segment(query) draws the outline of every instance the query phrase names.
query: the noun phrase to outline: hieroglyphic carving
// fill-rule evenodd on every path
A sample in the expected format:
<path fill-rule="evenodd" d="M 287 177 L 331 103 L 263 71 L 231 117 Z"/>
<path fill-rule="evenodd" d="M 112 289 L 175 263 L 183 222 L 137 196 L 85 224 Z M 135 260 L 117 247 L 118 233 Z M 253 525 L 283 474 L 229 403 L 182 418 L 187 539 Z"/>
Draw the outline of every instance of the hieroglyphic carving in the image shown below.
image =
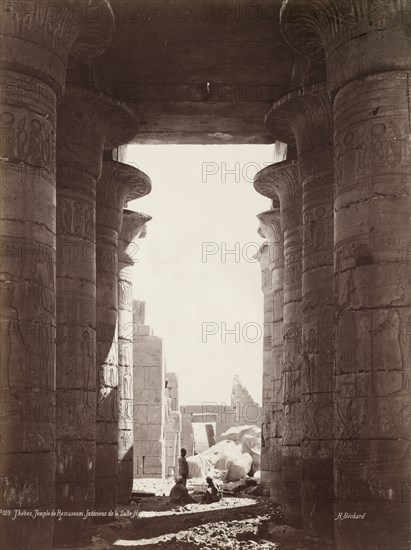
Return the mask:
<path fill-rule="evenodd" d="M 397 444 L 408 445 L 404 422 L 400 421 L 409 383 L 410 347 L 404 344 L 403 334 L 410 307 L 407 279 L 410 272 L 404 254 L 409 238 L 409 183 L 407 161 L 408 105 L 403 96 L 404 85 L 409 76 L 399 71 L 385 74 L 377 74 L 349 84 L 336 95 L 335 107 L 336 169 L 338 173 L 335 222 L 336 232 L 335 254 L 337 313 L 335 391 L 335 472 L 340 473 L 354 464 L 351 439 L 356 438 L 358 459 L 364 466 L 367 475 L 353 474 L 355 490 L 347 490 L 345 481 L 337 484 L 337 497 L 353 501 L 364 508 L 372 502 L 378 518 L 382 519 L 389 509 L 398 526 L 402 525 L 400 518 L 409 512 L 393 502 L 406 477 L 405 472 L 410 461 L 406 452 L 397 453 Z M 389 476 L 380 469 L 388 455 L 391 462 L 389 468 L 393 472 Z M 398 534 L 400 547 L 405 536 L 399 529 Z M 360 96 L 367 99 L 359 104 L 355 98 Z"/>
<path fill-rule="evenodd" d="M 1 172 L 2 245 L 8 247 L 7 257 L 1 271 L 6 273 L 6 286 L 12 284 L 14 296 L 10 301 L 7 330 L 10 335 L 10 349 L 6 346 L 7 362 L 13 388 L 6 383 L 2 389 L 3 397 L 11 390 L 25 405 L 34 394 L 41 408 L 54 400 L 55 386 L 55 349 L 57 337 L 55 327 L 55 281 L 56 143 L 56 96 L 61 94 L 65 78 L 67 57 L 74 42 L 81 43 L 81 33 L 87 33 L 86 28 L 90 23 L 76 3 L 8 0 L 0 5 L 0 20 L 3 52 L 1 64 L 2 84 L 2 107 L 0 115 L 1 136 L 0 140 Z M 55 442 L 54 424 L 56 415 L 49 415 L 47 435 L 34 416 L 13 432 L 27 435 L 13 448 L 8 448 L 8 427 L 2 427 L 2 452 L 8 453 L 7 461 L 2 460 L 2 476 L 18 485 L 20 479 L 30 477 L 30 481 L 48 492 L 47 508 L 54 509 Z M 0 528 L 0 546 L 25 548 L 34 541 L 38 547 L 51 548 L 53 518 L 49 517 L 41 523 L 21 521 L 16 528 L 10 520 Z M 23 508 L 28 510 L 38 506 L 38 499 L 31 497 L 25 489 L 7 502 L 10 508 Z M 100 2 L 102 19 L 113 21 L 107 2 Z M 34 258 L 38 252 L 49 248 L 47 262 Z M 15 337 L 20 337 L 20 357 L 15 357 L 13 350 Z M 87 40 L 89 55 L 93 49 L 91 43 Z M 11 239 L 13 252 L 7 245 Z M 25 448 L 20 446 L 25 438 Z"/>
<path fill-rule="evenodd" d="M 119 260 L 118 269 L 119 288 L 118 339 L 119 343 L 118 350 L 119 380 L 119 429 L 118 436 L 119 440 L 118 459 L 119 463 L 118 486 L 119 502 L 129 502 L 131 495 L 133 480 L 133 454 L 132 450 L 133 442 L 133 395 L 133 326 L 132 271 L 132 267 L 134 263 L 132 243 L 135 239 L 145 237 L 145 226 L 151 217 L 141 213 L 125 209 L 122 213 L 122 222 L 119 243 Z"/>
<path fill-rule="evenodd" d="M 272 473 L 275 477 L 281 475 L 282 483 L 295 475 L 295 465 L 298 461 L 300 432 L 298 425 L 301 413 L 300 409 L 301 375 L 301 285 L 302 219 L 301 210 L 301 189 L 298 179 L 298 167 L 296 161 L 286 161 L 265 167 L 254 178 L 254 186 L 257 191 L 266 196 L 279 200 L 284 247 L 283 289 L 284 299 L 283 314 L 282 367 L 277 369 L 273 378 L 273 390 L 275 394 L 274 410 L 279 412 L 272 418 L 274 431 L 281 428 L 282 446 L 279 461 Z M 301 511 L 297 500 L 284 502 L 288 515 L 299 518 Z M 276 400 L 280 400 L 279 407 Z"/>
<path fill-rule="evenodd" d="M 387 61 L 385 54 L 390 44 L 390 34 L 394 33 L 399 44 L 399 48 L 394 50 L 402 62 L 406 63 L 407 56 L 404 51 L 409 53 L 408 37 L 411 19 L 411 7 L 407 1 L 385 0 L 313 0 L 309 2 L 302 0 L 285 0 L 280 11 L 281 30 L 286 41 L 292 48 L 318 62 L 327 61 L 328 77 L 332 85 L 339 84 L 339 78 L 345 78 L 349 82 L 354 76 L 359 77 L 365 75 L 361 70 L 366 70 L 366 74 L 371 74 L 379 69 L 390 71 L 390 65 Z M 353 63 L 345 48 L 348 44 L 353 48 L 363 49 L 368 62 Z M 376 34 L 376 38 L 368 42 L 362 39 L 363 44 L 357 45 L 355 40 L 367 35 Z M 379 50 L 372 45 L 377 39 Z"/>

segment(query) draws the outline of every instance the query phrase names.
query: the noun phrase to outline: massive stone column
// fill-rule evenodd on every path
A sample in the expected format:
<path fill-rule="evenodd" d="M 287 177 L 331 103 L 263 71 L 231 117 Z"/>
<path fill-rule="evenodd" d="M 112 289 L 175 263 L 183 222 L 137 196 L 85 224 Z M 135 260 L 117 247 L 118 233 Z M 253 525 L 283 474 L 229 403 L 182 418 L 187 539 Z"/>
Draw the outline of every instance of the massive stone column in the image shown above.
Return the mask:
<path fill-rule="evenodd" d="M 279 489 L 286 515 L 298 522 L 301 518 L 301 408 L 302 318 L 302 302 L 301 297 L 302 239 L 301 188 L 298 178 L 297 162 L 293 160 L 270 165 L 256 174 L 254 182 L 255 189 L 262 194 L 280 202 L 281 221 L 284 243 L 284 277 L 283 292 L 284 296 L 283 317 L 283 349 L 282 394 L 283 412 L 282 441 L 280 467 L 280 485 Z"/>
<path fill-rule="evenodd" d="M 136 120 L 127 108 L 114 102 L 92 87 L 68 86 L 58 109 L 57 157 L 58 163 L 57 192 L 57 376 L 57 408 L 59 412 L 56 434 L 57 467 L 56 472 L 56 504 L 59 509 L 68 512 L 77 512 L 94 508 L 94 503 L 100 496 L 95 499 L 96 385 L 96 189 L 101 174 L 103 149 L 112 149 L 132 138 L 136 130 Z M 69 517 L 55 523 L 55 541 L 78 537 L 87 531 L 89 522 L 80 517 Z M 114 203 L 117 197 L 111 196 Z"/>
<path fill-rule="evenodd" d="M 112 14 L 106 2 L 98 0 L 87 5 L 62 1 L 48 2 L 37 0 L 26 2 L 11 0 L 0 4 L 1 55 L 0 64 L 2 88 L 0 116 L 1 134 L 1 230 L 2 264 L 0 276 L 1 286 L 1 397 L 3 412 L 1 423 L 1 509 L 18 510 L 23 509 L 29 514 L 35 510 L 53 510 L 55 506 L 55 327 L 56 305 L 55 299 L 56 217 L 56 104 L 63 88 L 67 65 L 82 57 L 86 60 L 103 52 L 109 42 L 113 23 Z M 1 548 L 46 549 L 51 545 L 54 518 L 50 516 L 40 520 L 21 515 L 12 521 L 14 511 L 9 516 L 1 515 L 0 544 Z"/>
<path fill-rule="evenodd" d="M 274 208 L 262 213 L 257 216 L 260 221 L 260 234 L 267 239 L 260 253 L 260 262 L 262 270 L 264 301 L 264 345 L 262 427 L 261 471 L 261 481 L 264 491 L 269 493 L 272 500 L 280 502 L 281 498 L 277 490 L 279 486 L 279 469 L 281 452 L 282 426 L 282 414 L 283 404 L 281 396 L 283 356 L 282 336 L 283 322 L 283 241 L 279 203 L 273 201 Z M 280 396 L 276 395 L 279 390 Z"/>
<path fill-rule="evenodd" d="M 125 209 L 123 210 L 122 223 L 119 241 L 118 280 L 118 363 L 119 376 L 118 397 L 119 422 L 118 437 L 118 502 L 125 504 L 130 502 L 133 482 L 133 443 L 134 439 L 133 430 L 134 407 L 133 400 L 133 335 L 134 331 L 133 322 L 133 266 L 137 260 L 135 239 L 144 238 L 146 234 L 146 224 L 151 220 L 151 216 Z M 136 179 L 138 171 L 134 168 Z"/>
<path fill-rule="evenodd" d="M 129 383 L 129 377 L 122 364 L 120 373 L 118 359 L 118 288 L 119 284 L 118 265 L 119 232 L 122 226 L 124 205 L 127 201 L 137 199 L 151 192 L 151 179 L 135 167 L 115 161 L 104 161 L 102 174 L 97 186 L 96 251 L 96 306 L 97 340 L 96 360 L 97 368 L 96 462 L 96 509 L 107 511 L 114 508 L 117 502 L 118 474 L 118 459 L 124 448 L 122 439 L 119 435 L 119 404 L 123 406 L 124 380 Z M 121 387 L 120 404 L 117 392 Z"/>
<path fill-rule="evenodd" d="M 334 184 L 332 118 L 332 108 L 324 82 L 302 87 L 286 95 L 273 105 L 267 116 L 268 126 L 275 139 L 297 148 L 299 178 L 302 188 L 303 245 L 302 264 L 302 302 L 303 306 L 302 331 L 303 350 L 301 407 L 303 428 L 301 449 L 302 459 L 302 510 L 305 533 L 312 537 L 333 539 L 334 519 L 332 506 L 333 466 L 333 370 L 334 345 L 333 332 L 334 311 L 333 226 Z"/>
<path fill-rule="evenodd" d="M 261 484 L 264 495 L 269 494 L 270 470 L 270 442 L 271 410 L 272 388 L 271 340 L 272 320 L 272 302 L 271 271 L 269 263 L 269 244 L 265 241 L 261 246 L 256 256 L 260 264 L 262 281 L 264 321 L 263 342 L 263 370 L 262 393 L 261 443 Z M 262 237 L 265 237 L 261 230 L 259 232 Z"/>
<path fill-rule="evenodd" d="M 336 348 L 334 409 L 335 419 L 334 478 L 337 501 L 334 509 L 337 547 L 346 550 L 394 548 L 402 549 L 407 547 L 410 512 L 409 483 L 410 460 L 409 428 L 410 330 L 410 260 L 409 255 L 410 229 L 410 71 L 411 43 L 409 37 L 411 5 L 408 1 L 353 0 L 349 2 L 317 0 L 309 3 L 291 0 L 283 6 L 282 20 L 286 37 L 300 51 L 326 61 L 328 87 L 334 99 L 335 237 Z M 361 519 L 342 519 L 345 513 L 358 514 Z"/>

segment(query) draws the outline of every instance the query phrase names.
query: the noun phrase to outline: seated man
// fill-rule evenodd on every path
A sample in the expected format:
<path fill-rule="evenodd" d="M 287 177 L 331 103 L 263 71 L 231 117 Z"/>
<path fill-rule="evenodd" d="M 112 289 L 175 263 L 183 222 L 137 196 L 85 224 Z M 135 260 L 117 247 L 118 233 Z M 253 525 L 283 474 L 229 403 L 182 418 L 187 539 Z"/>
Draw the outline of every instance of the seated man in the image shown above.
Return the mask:
<path fill-rule="evenodd" d="M 218 502 L 221 498 L 221 492 L 219 487 L 215 485 L 212 478 L 208 476 L 206 480 L 208 486 L 205 493 L 203 497 L 203 502 L 207 504 L 215 502 Z"/>
<path fill-rule="evenodd" d="M 178 477 L 175 484 L 172 488 L 170 492 L 169 499 L 170 497 L 170 503 L 177 504 L 185 505 L 186 504 L 195 502 L 195 499 L 189 494 L 187 489 L 184 484 L 184 480 L 182 477 Z"/>

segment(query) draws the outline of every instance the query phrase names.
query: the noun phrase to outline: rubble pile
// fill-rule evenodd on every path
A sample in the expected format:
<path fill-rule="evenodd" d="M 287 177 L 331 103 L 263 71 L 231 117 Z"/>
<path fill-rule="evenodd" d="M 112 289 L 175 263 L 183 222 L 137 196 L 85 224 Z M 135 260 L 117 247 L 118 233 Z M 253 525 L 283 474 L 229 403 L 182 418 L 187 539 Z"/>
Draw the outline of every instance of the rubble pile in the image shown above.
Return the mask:
<path fill-rule="evenodd" d="M 189 465 L 189 478 L 204 478 L 209 475 L 224 482 L 235 482 L 257 474 L 255 478 L 259 479 L 259 473 L 261 462 L 261 429 L 253 424 L 231 428 L 220 436 L 221 440 L 210 448 L 196 455 L 186 458 Z"/>

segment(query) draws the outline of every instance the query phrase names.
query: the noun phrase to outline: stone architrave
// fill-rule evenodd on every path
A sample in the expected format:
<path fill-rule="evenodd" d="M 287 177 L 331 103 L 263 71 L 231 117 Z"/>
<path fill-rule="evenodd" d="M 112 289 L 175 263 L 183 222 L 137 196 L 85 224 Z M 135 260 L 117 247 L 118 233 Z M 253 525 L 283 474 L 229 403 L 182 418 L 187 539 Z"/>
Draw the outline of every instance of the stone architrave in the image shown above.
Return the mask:
<path fill-rule="evenodd" d="M 94 88 L 68 85 L 58 109 L 57 158 L 58 163 L 57 184 L 57 341 L 56 397 L 59 420 L 56 427 L 56 503 L 58 510 L 77 512 L 93 508 L 100 495 L 95 493 L 96 460 L 96 278 L 96 197 L 97 183 L 101 175 L 103 150 L 111 149 L 130 140 L 136 132 L 136 121 L 134 115 L 125 107 L 110 99 Z M 55 542 L 69 540 L 87 534 L 91 522 L 74 516 L 55 523 Z"/>
<path fill-rule="evenodd" d="M 258 172 L 254 180 L 254 187 L 260 193 L 280 203 L 281 222 L 284 244 L 284 265 L 283 294 L 284 298 L 283 317 L 283 357 L 282 384 L 283 406 L 282 443 L 280 465 L 280 485 L 278 489 L 287 516 L 297 521 L 301 519 L 301 376 L 302 350 L 302 300 L 301 296 L 302 278 L 302 236 L 301 187 L 298 176 L 298 162 L 289 160 L 271 165 Z"/>
<path fill-rule="evenodd" d="M 53 2 L 8 0 L 0 5 L 1 58 L 0 63 L 2 93 L 0 115 L 1 137 L 1 228 L 2 266 L 0 271 L 2 340 L 1 347 L 1 399 L 4 410 L 1 429 L 1 465 L 2 509 L 24 509 L 27 513 L 55 509 L 55 403 L 56 291 L 55 280 L 56 258 L 56 106 L 63 89 L 67 66 L 76 63 L 79 53 L 86 60 L 102 53 L 110 41 L 114 20 L 109 4 L 101 0 L 88 5 L 57 0 Z M 40 521 L 21 516 L 15 522 L 3 514 L 0 519 L 0 548 L 47 549 L 51 547 L 54 518 L 46 517 Z"/>
<path fill-rule="evenodd" d="M 334 509 L 336 542 L 339 550 L 406 548 L 409 540 L 410 431 L 409 398 L 411 360 L 410 353 L 410 186 L 411 157 L 410 146 L 410 71 L 411 43 L 410 39 L 411 3 L 405 0 L 354 0 L 350 1 L 316 0 L 309 2 L 290 0 L 284 4 L 282 12 L 283 31 L 287 39 L 297 50 L 326 62 L 328 88 L 333 98 L 335 187 L 334 194 L 334 237 L 336 316 L 336 351 L 334 381 L 334 478 L 336 498 Z M 345 513 L 363 515 L 360 520 L 342 521 Z"/>
<path fill-rule="evenodd" d="M 129 378 L 122 368 L 120 373 L 118 361 L 118 288 L 119 284 L 118 267 L 119 233 L 122 225 L 124 204 L 130 200 L 137 199 L 151 192 L 151 181 L 148 176 L 133 166 L 114 161 L 104 161 L 102 173 L 97 188 L 96 247 L 96 311 L 97 333 L 96 365 L 97 385 L 96 444 L 96 509 L 109 511 L 116 506 L 118 489 L 118 464 L 119 452 L 123 450 L 122 439 L 119 435 L 119 401 L 118 390 L 124 388 L 124 379 L 129 382 Z"/>
<path fill-rule="evenodd" d="M 269 492 L 271 500 L 280 502 L 281 498 L 278 490 L 280 486 L 279 479 L 282 436 L 283 398 L 282 393 L 283 347 L 283 270 L 284 266 L 283 237 L 279 204 L 278 200 L 273 202 L 273 208 L 256 216 L 260 221 L 260 232 L 266 239 L 264 245 L 266 249 L 263 276 L 263 290 L 267 289 L 264 293 L 264 327 L 269 333 L 269 340 L 264 339 L 263 397 L 263 404 L 261 464 L 261 482 L 264 490 Z"/>
<path fill-rule="evenodd" d="M 302 338 L 303 346 L 301 407 L 303 424 L 301 449 L 302 461 L 302 511 L 305 533 L 311 537 L 332 540 L 334 535 L 333 494 L 333 381 L 334 343 L 333 332 L 334 310 L 334 278 L 333 251 L 334 235 L 333 226 L 334 186 L 332 106 L 324 83 L 317 83 L 299 88 L 285 96 L 272 106 L 266 118 L 267 124 L 275 139 L 297 148 L 299 177 L 302 187 L 303 248 L 302 259 L 302 305 L 303 311 Z"/>

